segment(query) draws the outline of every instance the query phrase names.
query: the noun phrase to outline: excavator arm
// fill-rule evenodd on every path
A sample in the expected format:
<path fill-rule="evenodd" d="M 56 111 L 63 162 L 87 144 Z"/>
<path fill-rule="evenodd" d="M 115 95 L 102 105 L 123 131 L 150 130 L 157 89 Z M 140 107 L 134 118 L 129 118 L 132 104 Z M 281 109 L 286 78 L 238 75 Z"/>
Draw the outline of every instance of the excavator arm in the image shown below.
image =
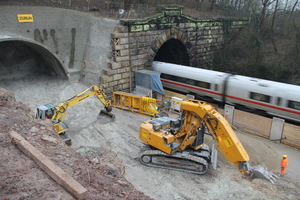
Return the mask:
<path fill-rule="evenodd" d="M 71 141 L 67 135 L 66 132 L 68 129 L 67 125 L 64 122 L 67 113 L 67 109 L 88 98 L 95 95 L 104 106 L 106 110 L 101 110 L 99 114 L 100 115 L 104 114 L 109 116 L 113 119 L 115 118 L 114 114 L 111 113 L 112 109 L 112 105 L 110 100 L 106 100 L 106 95 L 102 92 L 98 86 L 93 85 L 89 88 L 76 95 L 71 98 L 60 103 L 59 105 L 55 106 L 51 104 L 46 104 L 38 107 L 37 112 L 37 118 L 42 119 L 48 118 L 52 120 L 53 125 L 56 131 L 61 137 L 65 142 L 66 144 L 71 145 Z"/>
<path fill-rule="evenodd" d="M 227 121 L 220 113 L 215 110 L 213 106 L 202 101 L 193 100 L 189 100 L 182 103 L 181 108 L 184 112 L 182 113 L 193 112 L 198 116 L 199 116 L 202 121 L 206 126 L 214 139 L 217 140 L 218 148 L 228 161 L 232 162 L 243 174 L 250 170 L 249 157 L 246 151 L 237 137 L 235 133 L 232 129 L 230 124 Z M 187 115 L 192 115 L 190 114 L 184 114 Z"/>
<path fill-rule="evenodd" d="M 60 103 L 57 107 L 56 111 L 52 117 L 51 120 L 63 121 L 65 120 L 66 112 L 67 108 L 69 108 L 86 99 L 92 96 L 96 96 L 101 102 L 104 106 L 107 113 L 111 112 L 112 110 L 112 105 L 110 100 L 107 100 L 105 99 L 106 95 L 102 92 L 98 86 L 97 86 L 94 85 L 89 88 L 85 90 L 71 98 L 65 101 Z"/>

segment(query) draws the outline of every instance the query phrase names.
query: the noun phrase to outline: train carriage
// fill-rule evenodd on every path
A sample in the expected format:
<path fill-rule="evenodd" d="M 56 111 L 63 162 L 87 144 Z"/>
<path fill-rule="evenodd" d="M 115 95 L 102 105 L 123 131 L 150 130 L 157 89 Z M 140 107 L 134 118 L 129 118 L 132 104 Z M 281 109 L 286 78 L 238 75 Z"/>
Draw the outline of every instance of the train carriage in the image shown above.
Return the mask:
<path fill-rule="evenodd" d="M 221 72 L 198 68 L 167 63 L 155 61 L 153 61 L 152 66 L 153 70 L 161 73 L 161 80 L 164 87 L 173 90 L 198 96 L 207 101 L 215 100 L 221 102 L 254 109 L 261 112 L 265 112 L 271 115 L 295 121 L 300 122 L 300 86 L 282 83 L 260 79 Z"/>

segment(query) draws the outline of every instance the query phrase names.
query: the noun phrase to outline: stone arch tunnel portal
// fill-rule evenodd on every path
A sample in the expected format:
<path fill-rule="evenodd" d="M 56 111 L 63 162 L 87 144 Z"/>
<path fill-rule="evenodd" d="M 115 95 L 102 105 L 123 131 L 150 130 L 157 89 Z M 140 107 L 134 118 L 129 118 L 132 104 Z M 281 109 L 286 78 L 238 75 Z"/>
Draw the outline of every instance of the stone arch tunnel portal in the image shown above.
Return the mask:
<path fill-rule="evenodd" d="M 4 41 L 0 41 L 0 80 L 10 79 L 15 78 L 19 78 L 33 74 L 36 75 L 42 74 L 47 75 L 55 75 L 60 78 L 67 79 L 67 74 L 63 66 L 60 62 L 55 55 L 54 55 L 47 49 L 40 45 L 25 41 L 17 40 L 8 40 Z"/>
<path fill-rule="evenodd" d="M 172 38 L 168 40 L 158 49 L 158 50 L 154 58 L 154 61 L 158 61 L 170 63 L 183 65 L 188 66 L 190 66 L 190 60 L 189 55 L 187 49 L 183 43 L 180 40 Z"/>

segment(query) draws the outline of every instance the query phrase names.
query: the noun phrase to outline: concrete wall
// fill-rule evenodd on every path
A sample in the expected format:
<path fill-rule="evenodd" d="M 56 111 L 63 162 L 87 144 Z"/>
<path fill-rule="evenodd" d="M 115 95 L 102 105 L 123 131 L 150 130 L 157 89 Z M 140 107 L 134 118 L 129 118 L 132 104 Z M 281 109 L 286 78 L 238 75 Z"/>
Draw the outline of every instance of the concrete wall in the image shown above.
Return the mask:
<path fill-rule="evenodd" d="M 92 14 L 70 10 L 46 7 L 38 7 L 0 6 L 0 13 L 1 20 L 0 25 L 0 42 L 7 41 L 19 41 L 27 44 L 46 57 L 51 57 L 53 63 L 53 69 L 59 76 L 64 77 L 71 81 L 76 81 L 80 80 L 85 84 L 90 85 L 95 84 L 99 84 L 99 77 L 103 69 L 107 68 L 107 64 L 111 57 L 111 42 L 110 33 L 114 31 L 118 21 L 114 20 L 97 17 Z M 32 14 L 34 21 L 22 23 L 18 22 L 17 17 L 18 14 Z"/>

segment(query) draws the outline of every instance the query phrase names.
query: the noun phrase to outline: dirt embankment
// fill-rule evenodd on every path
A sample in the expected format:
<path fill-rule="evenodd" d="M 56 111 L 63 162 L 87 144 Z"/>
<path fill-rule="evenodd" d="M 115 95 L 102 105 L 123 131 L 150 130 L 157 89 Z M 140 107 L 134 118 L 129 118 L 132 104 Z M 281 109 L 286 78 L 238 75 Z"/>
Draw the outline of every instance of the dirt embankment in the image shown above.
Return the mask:
<path fill-rule="evenodd" d="M 10 91 L 0 88 L 0 116 L 1 120 L 0 127 L 0 149 L 1 153 L 0 160 L 0 199 L 28 199 L 32 200 L 49 199 L 73 199 L 73 197 L 46 174 L 34 161 L 29 158 L 18 149 L 11 140 L 8 133 L 13 130 L 22 136 L 36 148 L 49 158 L 58 166 L 80 183 L 89 191 L 89 199 L 151 199 L 136 189 L 123 177 L 124 167 L 120 159 L 112 152 L 106 149 L 99 147 L 81 147 L 74 149 L 65 145 L 58 136 L 56 132 L 53 131 L 51 122 L 42 120 L 32 120 L 33 113 L 28 105 L 15 101 L 14 94 Z"/>

